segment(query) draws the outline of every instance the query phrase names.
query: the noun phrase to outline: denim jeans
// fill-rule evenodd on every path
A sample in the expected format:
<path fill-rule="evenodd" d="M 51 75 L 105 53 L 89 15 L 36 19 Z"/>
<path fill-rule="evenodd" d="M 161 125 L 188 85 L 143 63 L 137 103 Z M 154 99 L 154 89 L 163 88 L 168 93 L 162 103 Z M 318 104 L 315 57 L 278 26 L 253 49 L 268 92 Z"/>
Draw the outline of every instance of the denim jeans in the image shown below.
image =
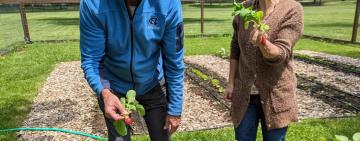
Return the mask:
<path fill-rule="evenodd" d="M 144 95 L 136 97 L 140 104 L 144 106 L 146 113 L 144 117 L 145 121 L 147 125 L 149 134 L 151 141 L 170 141 L 170 137 L 168 131 L 163 129 L 164 125 L 165 125 L 165 121 L 167 114 L 167 108 L 166 89 L 164 85 L 163 84 L 159 84 L 147 93 Z M 108 140 L 111 141 L 131 141 L 130 135 L 130 131 L 126 136 L 120 136 L 116 131 L 114 126 L 113 125 L 113 120 L 106 117 L 105 118 L 105 119 L 108 131 Z M 98 100 L 101 109 L 104 113 L 104 103 L 101 97 Z"/>
<path fill-rule="evenodd" d="M 256 95 L 257 96 L 251 96 L 248 108 L 245 114 L 243 119 L 238 127 L 235 128 L 235 136 L 237 141 L 256 141 L 256 138 L 259 121 L 261 122 L 263 140 L 266 141 L 285 141 L 286 131 L 287 133 L 287 127 L 278 129 L 275 129 L 268 131 L 266 126 L 264 114 L 261 105 L 260 101 L 260 97 Z"/>

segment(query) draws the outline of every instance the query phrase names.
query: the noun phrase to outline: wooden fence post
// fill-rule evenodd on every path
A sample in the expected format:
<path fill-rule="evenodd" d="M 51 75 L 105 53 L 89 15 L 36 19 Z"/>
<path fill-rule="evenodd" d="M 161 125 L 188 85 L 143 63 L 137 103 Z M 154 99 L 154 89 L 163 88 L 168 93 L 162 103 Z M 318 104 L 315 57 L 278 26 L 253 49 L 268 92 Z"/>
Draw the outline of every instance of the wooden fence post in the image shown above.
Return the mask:
<path fill-rule="evenodd" d="M 31 40 L 29 31 L 27 19 L 26 15 L 25 6 L 23 3 L 20 3 L 19 5 L 21 20 L 23 28 L 24 38 L 25 43 L 27 44 L 31 43 Z"/>
<path fill-rule="evenodd" d="M 360 6 L 360 0 L 357 0 L 356 9 L 354 20 L 353 30 L 351 42 L 354 42 L 352 43 L 356 42 L 358 29 L 359 20 Z"/>
<path fill-rule="evenodd" d="M 204 34 L 204 0 L 200 0 L 201 10 L 201 33 Z"/>

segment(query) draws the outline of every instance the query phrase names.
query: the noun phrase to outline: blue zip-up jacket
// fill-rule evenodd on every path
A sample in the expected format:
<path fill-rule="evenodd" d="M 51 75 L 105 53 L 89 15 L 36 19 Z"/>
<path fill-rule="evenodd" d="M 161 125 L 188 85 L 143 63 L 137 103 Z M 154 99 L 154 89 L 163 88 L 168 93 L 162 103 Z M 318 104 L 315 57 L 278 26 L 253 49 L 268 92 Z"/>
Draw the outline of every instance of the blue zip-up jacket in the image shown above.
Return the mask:
<path fill-rule="evenodd" d="M 81 0 L 80 9 L 80 41 L 82 68 L 89 84 L 99 97 L 102 90 L 106 88 L 119 93 L 126 93 L 129 89 L 134 89 L 138 95 L 143 95 L 156 86 L 163 77 L 165 77 L 168 97 L 168 115 L 181 116 L 182 109 L 184 70 L 183 55 L 184 57 L 183 40 L 184 34 L 181 4 L 181 0 L 142 0 L 140 4 L 137 8 L 133 17 L 129 16 L 124 0 Z"/>

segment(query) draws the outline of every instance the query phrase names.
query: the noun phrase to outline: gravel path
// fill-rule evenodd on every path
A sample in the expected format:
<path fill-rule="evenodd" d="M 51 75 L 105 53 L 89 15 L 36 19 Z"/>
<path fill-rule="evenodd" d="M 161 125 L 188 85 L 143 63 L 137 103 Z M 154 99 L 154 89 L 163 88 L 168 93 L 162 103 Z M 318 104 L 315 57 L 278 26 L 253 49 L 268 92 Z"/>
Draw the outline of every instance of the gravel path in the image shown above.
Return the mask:
<path fill-rule="evenodd" d="M 74 130 L 89 133 L 93 133 L 92 122 L 90 122 L 97 113 L 96 107 L 97 103 L 95 96 L 92 92 L 87 83 L 83 77 L 79 62 L 70 62 L 68 63 L 63 63 L 57 66 L 47 79 L 43 87 L 35 100 L 31 111 L 23 125 L 25 127 L 54 127 Z M 19 132 L 20 137 L 26 140 L 31 140 L 35 138 L 40 139 L 46 136 L 55 140 L 79 140 L 84 139 L 82 137 L 55 132 Z"/>
<path fill-rule="evenodd" d="M 301 54 L 316 58 L 321 58 L 327 60 L 344 64 L 352 65 L 353 66 L 360 67 L 360 59 L 356 59 L 349 57 L 340 56 L 334 55 L 323 53 L 316 52 L 304 50 L 295 51 L 296 54 Z"/>
<path fill-rule="evenodd" d="M 80 67 L 80 62 L 68 62 L 59 64 L 49 76 L 43 86 L 33 104 L 32 110 L 23 124 L 24 127 L 48 127 L 61 128 L 90 133 L 105 137 L 107 133 L 103 117 L 101 111 L 99 110 L 96 98 L 86 81 L 83 77 L 83 73 Z M 182 117 L 182 124 L 179 129 L 181 131 L 197 130 L 211 128 L 221 127 L 227 125 L 232 125 L 229 121 L 229 115 L 228 111 L 210 98 L 205 91 L 194 85 L 192 81 L 186 79 L 185 84 L 184 105 L 184 109 Z M 31 132 L 27 131 L 25 132 L 19 132 L 18 135 L 21 139 L 28 140 L 53 140 L 57 141 L 72 140 L 70 141 L 90 139 L 77 136 L 55 132 L 37 131 Z M 136 127 L 135 132 L 139 133 L 140 129 Z"/>
<path fill-rule="evenodd" d="M 338 88 L 346 90 L 350 92 L 355 93 L 359 92 L 360 86 L 355 84 L 360 84 L 360 80 L 359 77 L 354 76 L 342 73 L 343 72 L 336 72 L 326 68 L 310 64 L 306 64 L 302 62 L 296 62 L 296 73 L 302 73 L 307 76 L 316 78 L 315 80 L 319 81 L 323 83 L 330 84 Z M 300 110 L 300 118 L 316 118 L 334 116 L 342 116 L 352 114 L 349 112 L 341 109 L 327 103 L 319 99 L 309 96 L 312 94 L 306 91 L 298 90 L 298 99 Z M 210 71 L 219 73 L 218 75 L 227 79 L 229 71 L 229 63 L 228 61 L 215 56 L 200 55 L 198 56 L 194 56 L 186 57 L 185 60 L 186 62 L 193 63 L 203 66 Z"/>
<path fill-rule="evenodd" d="M 227 125 L 231 125 L 229 112 L 223 107 L 209 96 L 206 91 L 197 85 L 195 85 L 189 79 L 185 79 L 185 90 L 183 110 L 183 115 L 182 124 L 179 131 L 188 131 L 220 127 Z"/>

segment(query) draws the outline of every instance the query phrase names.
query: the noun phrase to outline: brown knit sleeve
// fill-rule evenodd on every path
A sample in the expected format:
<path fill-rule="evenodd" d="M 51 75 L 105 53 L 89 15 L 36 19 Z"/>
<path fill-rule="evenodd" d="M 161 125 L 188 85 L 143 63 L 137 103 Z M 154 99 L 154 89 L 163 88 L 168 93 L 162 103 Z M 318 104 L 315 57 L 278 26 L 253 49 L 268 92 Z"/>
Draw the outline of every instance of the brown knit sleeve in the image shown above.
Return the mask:
<path fill-rule="evenodd" d="M 230 59 L 234 59 L 237 60 L 239 59 L 240 51 L 238 41 L 238 35 L 237 37 L 238 31 L 237 21 L 237 17 L 238 16 L 234 17 L 233 22 L 233 34 L 231 42 L 230 51 L 231 49 L 230 55 Z"/>
<path fill-rule="evenodd" d="M 288 12 L 286 17 L 284 17 L 282 24 L 279 26 L 281 26 L 276 38 L 273 43 L 275 45 L 281 49 L 280 58 L 276 61 L 265 61 L 269 63 L 267 64 L 276 65 L 281 64 L 284 62 L 286 62 L 292 58 L 293 51 L 293 47 L 294 47 L 296 43 L 302 35 L 303 33 L 303 10 L 302 5 L 298 4 Z"/>

